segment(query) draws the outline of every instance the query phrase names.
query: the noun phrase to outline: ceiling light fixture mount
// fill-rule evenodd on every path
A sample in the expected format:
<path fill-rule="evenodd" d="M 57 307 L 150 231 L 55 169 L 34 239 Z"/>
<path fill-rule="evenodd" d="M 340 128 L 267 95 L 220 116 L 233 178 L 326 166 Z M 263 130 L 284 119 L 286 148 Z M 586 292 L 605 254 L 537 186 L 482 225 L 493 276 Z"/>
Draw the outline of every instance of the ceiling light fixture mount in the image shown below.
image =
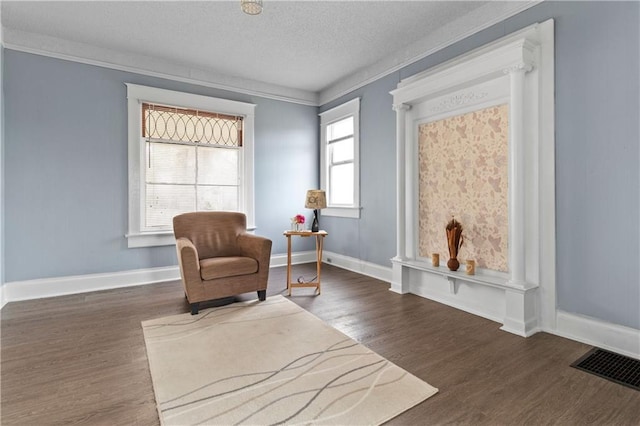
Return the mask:
<path fill-rule="evenodd" d="M 242 11 L 247 14 L 252 15 L 257 15 L 261 13 L 263 8 L 263 0 L 240 0 L 241 6 Z"/>

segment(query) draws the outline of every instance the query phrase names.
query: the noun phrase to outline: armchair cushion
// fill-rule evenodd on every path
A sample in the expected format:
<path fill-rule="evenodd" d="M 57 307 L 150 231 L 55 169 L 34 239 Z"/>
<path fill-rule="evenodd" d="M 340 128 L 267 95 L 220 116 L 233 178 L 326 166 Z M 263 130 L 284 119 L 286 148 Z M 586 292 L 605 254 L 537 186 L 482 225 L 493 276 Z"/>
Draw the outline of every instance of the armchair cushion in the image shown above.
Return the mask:
<path fill-rule="evenodd" d="M 227 257 L 217 257 L 200 260 L 200 272 L 203 280 L 210 280 L 218 278 L 252 274 L 258 272 L 258 264 L 257 260 L 249 257 L 233 256 Z"/>

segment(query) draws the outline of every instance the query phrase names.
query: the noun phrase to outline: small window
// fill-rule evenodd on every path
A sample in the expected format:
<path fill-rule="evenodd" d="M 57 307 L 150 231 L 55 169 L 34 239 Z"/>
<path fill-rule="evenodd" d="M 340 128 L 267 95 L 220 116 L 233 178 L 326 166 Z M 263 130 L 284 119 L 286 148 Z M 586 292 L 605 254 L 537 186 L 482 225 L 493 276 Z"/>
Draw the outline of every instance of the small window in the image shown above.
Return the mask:
<path fill-rule="evenodd" d="M 172 221 L 174 216 L 185 212 L 198 211 L 240 211 L 246 213 L 248 225 L 253 228 L 253 105 L 238 102 L 128 84 L 129 110 L 129 232 L 128 236 L 129 247 L 134 247 L 173 244 Z"/>
<path fill-rule="evenodd" d="M 359 214 L 359 99 L 355 99 L 344 104 L 320 114 L 321 118 L 321 138 L 322 150 L 321 185 L 327 194 L 327 208 L 322 210 L 322 215 L 358 218 Z"/>

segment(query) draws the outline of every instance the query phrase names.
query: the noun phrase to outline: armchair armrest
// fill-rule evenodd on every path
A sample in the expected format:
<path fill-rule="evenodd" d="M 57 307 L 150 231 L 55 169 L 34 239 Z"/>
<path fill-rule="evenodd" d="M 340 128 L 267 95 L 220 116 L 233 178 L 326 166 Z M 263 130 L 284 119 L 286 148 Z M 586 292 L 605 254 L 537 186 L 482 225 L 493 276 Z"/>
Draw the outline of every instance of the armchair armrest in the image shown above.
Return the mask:
<path fill-rule="evenodd" d="M 191 303 L 192 300 L 201 300 L 205 297 L 203 284 L 200 272 L 200 264 L 197 250 L 193 243 L 188 238 L 178 238 L 176 241 L 176 249 L 183 283 L 187 297 Z"/>
<path fill-rule="evenodd" d="M 244 256 L 255 258 L 259 264 L 259 273 L 261 274 L 266 273 L 268 278 L 268 273 L 270 262 L 270 258 L 272 245 L 272 241 L 270 239 L 252 234 L 245 233 L 239 235 L 237 239 L 238 244 Z"/>

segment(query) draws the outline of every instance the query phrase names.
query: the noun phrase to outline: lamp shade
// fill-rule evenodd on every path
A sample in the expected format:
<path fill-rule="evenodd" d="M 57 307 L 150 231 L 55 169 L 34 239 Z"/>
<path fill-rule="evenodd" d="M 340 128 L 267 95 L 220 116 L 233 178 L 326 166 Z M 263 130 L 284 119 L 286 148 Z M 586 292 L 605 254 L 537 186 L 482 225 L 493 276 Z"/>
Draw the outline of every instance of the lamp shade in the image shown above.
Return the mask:
<path fill-rule="evenodd" d="M 322 209 L 327 207 L 326 198 L 326 194 L 324 190 L 308 190 L 306 196 L 305 208 L 317 210 L 315 209 Z"/>

